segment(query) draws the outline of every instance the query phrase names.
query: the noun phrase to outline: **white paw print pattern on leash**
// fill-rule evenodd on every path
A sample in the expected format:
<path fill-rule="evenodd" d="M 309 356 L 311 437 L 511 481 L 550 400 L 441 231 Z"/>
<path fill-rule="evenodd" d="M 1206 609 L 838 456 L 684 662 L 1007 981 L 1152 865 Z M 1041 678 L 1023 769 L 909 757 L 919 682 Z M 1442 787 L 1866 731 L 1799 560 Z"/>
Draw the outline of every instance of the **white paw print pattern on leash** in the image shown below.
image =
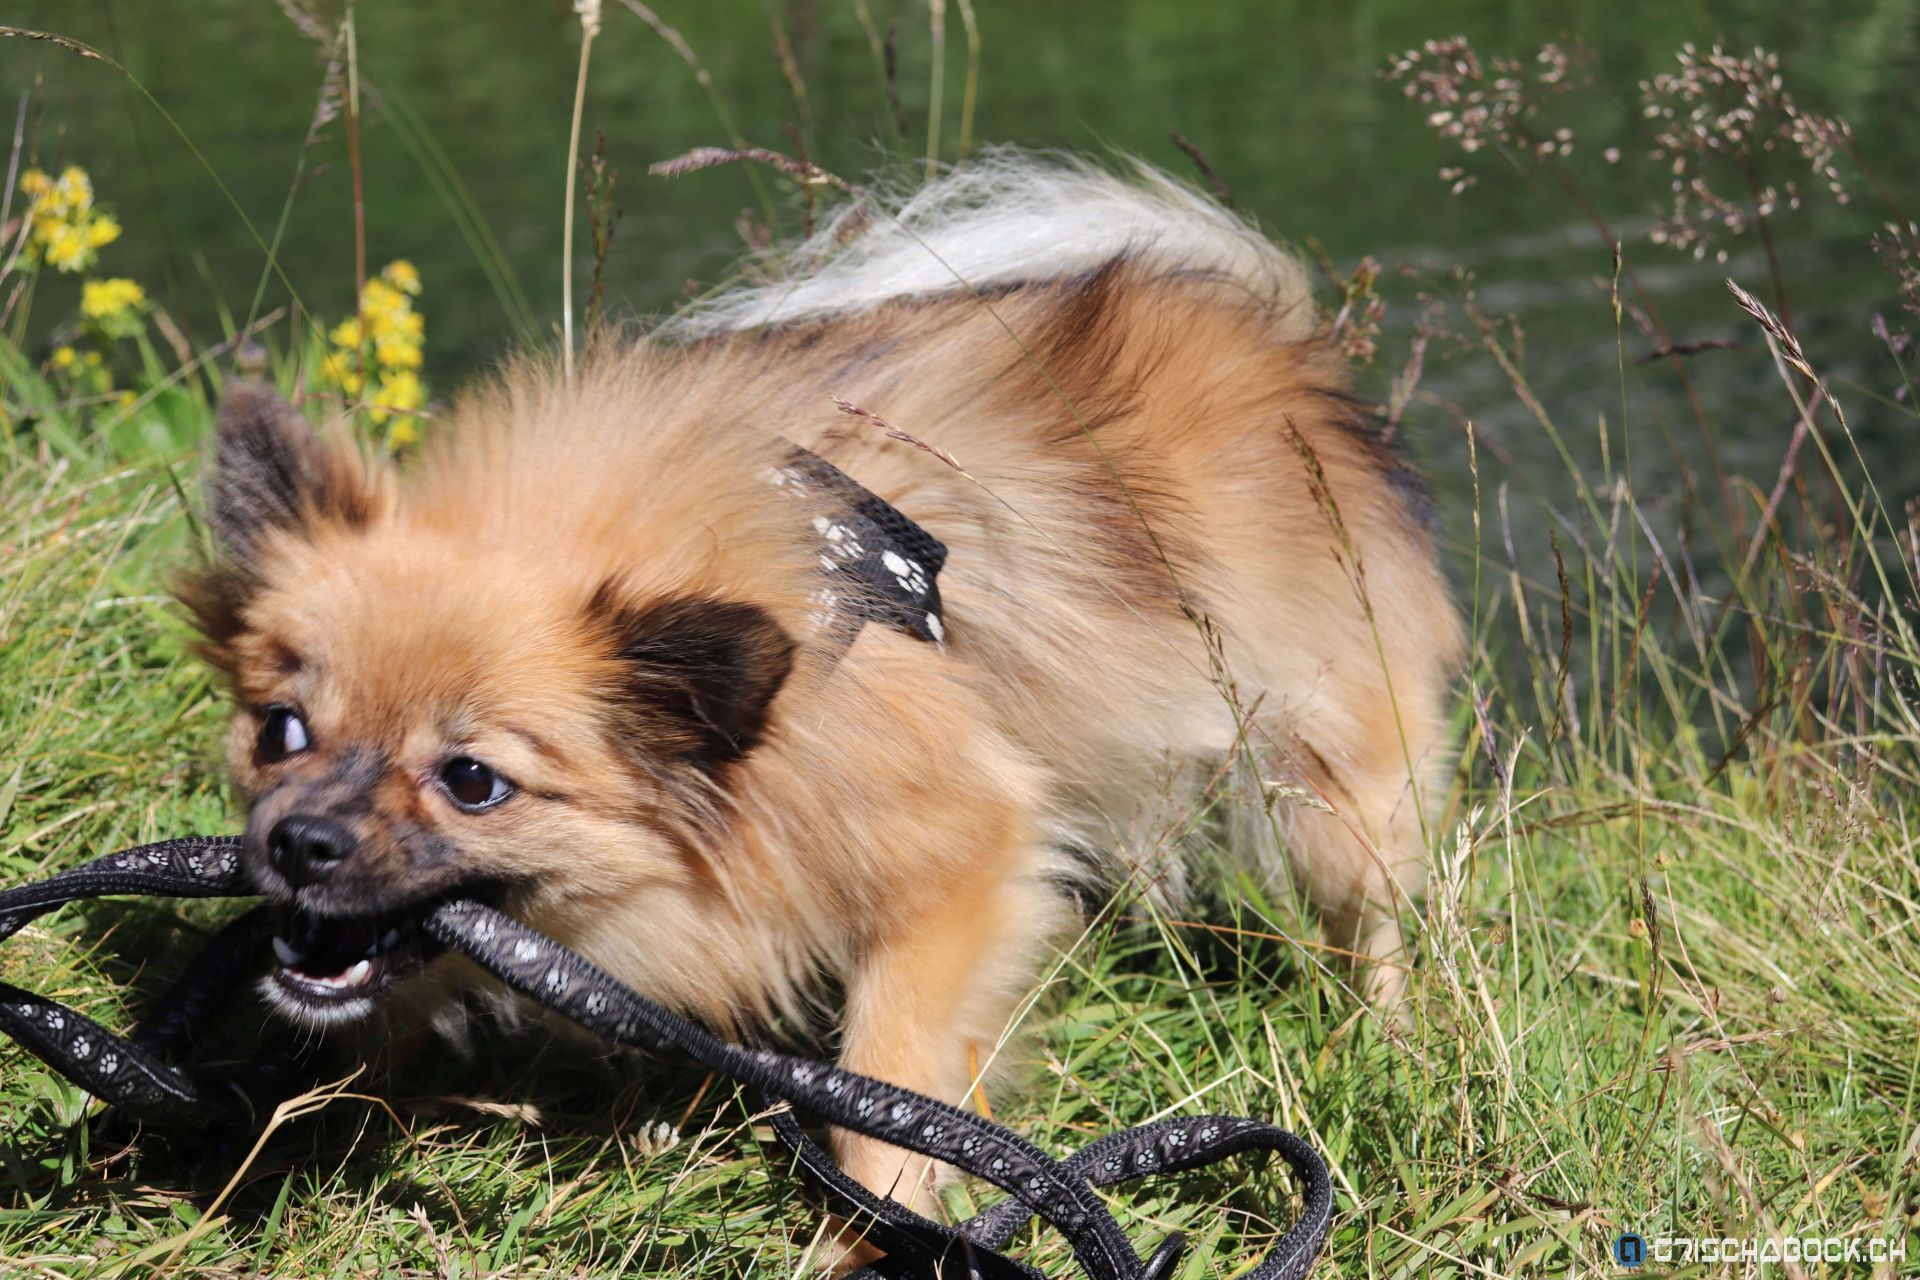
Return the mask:
<path fill-rule="evenodd" d="M 916 597 L 923 596 L 927 590 L 929 581 L 923 567 L 916 562 L 891 550 L 882 553 L 882 563 L 895 578 L 902 590 Z"/>
<path fill-rule="evenodd" d="M 823 516 L 816 516 L 812 523 L 814 528 L 827 542 L 830 552 L 843 561 L 851 562 L 864 557 L 867 553 L 865 546 L 853 529 L 844 524 L 832 521 Z"/>

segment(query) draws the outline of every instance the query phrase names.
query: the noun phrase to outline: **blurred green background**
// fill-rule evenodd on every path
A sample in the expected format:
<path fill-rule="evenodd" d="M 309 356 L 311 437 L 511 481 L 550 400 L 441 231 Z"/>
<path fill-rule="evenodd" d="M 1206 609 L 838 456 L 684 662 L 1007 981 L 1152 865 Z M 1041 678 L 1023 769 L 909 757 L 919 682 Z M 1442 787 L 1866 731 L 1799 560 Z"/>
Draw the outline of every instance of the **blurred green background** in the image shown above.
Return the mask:
<path fill-rule="evenodd" d="M 1461 160 L 1381 71 L 1389 55 L 1437 35 L 1467 34 L 1484 53 L 1528 57 L 1545 40 L 1579 40 L 1592 51 L 1594 86 L 1564 104 L 1576 146 L 1566 165 L 1620 235 L 1678 339 L 1739 339 L 1742 351 L 1706 351 L 1689 363 L 1730 467 L 1769 484 L 1792 423 L 1755 327 L 1730 305 L 1720 280 L 1730 273 L 1767 298 L 1765 257 L 1753 236 L 1730 241 L 1725 265 L 1649 245 L 1644 235 L 1669 179 L 1647 155 L 1637 89 L 1686 42 L 1777 49 L 1797 99 L 1851 120 L 1865 157 L 1904 207 L 1920 206 L 1911 163 L 1920 126 L 1920 9 L 1904 0 L 1536 5 L 1469 0 L 1331 2 L 979 0 L 979 101 L 974 140 L 1133 152 L 1187 176 L 1194 166 L 1168 139 L 1176 128 L 1202 148 L 1241 206 L 1280 238 L 1316 244 L 1345 272 L 1364 254 L 1383 263 L 1389 308 L 1375 394 L 1405 358 L 1418 288 L 1399 268 L 1471 269 L 1485 310 L 1518 316 L 1527 374 L 1585 462 L 1595 455 L 1598 416 L 1624 413 L 1606 287 L 1611 255 L 1580 213 L 1550 184 L 1483 152 L 1477 186 L 1454 196 L 1436 172 Z M 564 0 L 360 0 L 359 51 L 368 104 L 364 144 L 370 262 L 409 257 L 425 277 L 429 377 L 439 391 L 523 338 L 419 153 L 436 146 L 466 186 L 546 334 L 557 328 L 566 142 L 581 28 Z M 752 143 L 792 151 L 791 127 L 821 165 L 855 179 L 924 150 L 932 53 L 928 5 L 912 1 L 660 2 L 658 11 L 696 50 L 739 128 Z M 25 94 L 32 160 L 86 165 L 127 227 L 98 270 L 137 278 L 203 341 L 218 335 L 220 309 L 246 314 L 264 258 L 221 192 L 160 116 L 112 69 L 40 42 L 0 41 L 0 82 L 8 124 Z M 271 0 L 6 0 L 3 20 L 79 38 L 121 59 L 176 119 L 263 233 L 281 216 L 322 78 L 317 50 Z M 728 137 L 690 67 L 618 0 L 609 0 L 589 79 L 585 139 L 604 133 L 624 215 L 607 269 L 615 313 L 654 314 L 725 273 L 744 247 L 734 221 L 759 202 L 748 174 L 737 166 L 670 181 L 646 176 L 648 164 Z M 1894 395 L 1899 376 L 1869 328 L 1876 311 L 1897 321 L 1897 296 L 1866 244 L 1885 214 L 1875 200 L 1837 206 L 1789 155 L 1777 167 L 1816 192 L 1777 226 L 1798 332 L 1835 384 Z M 1479 423 L 1493 480 L 1511 479 L 1550 500 L 1563 488 L 1564 466 L 1488 360 L 1452 361 L 1436 343 L 1408 426 L 1447 506 L 1467 493 L 1460 419 Z M 344 122 L 323 128 L 286 225 L 284 267 L 309 306 L 334 318 L 352 311 L 353 237 Z M 1651 346 L 1628 322 L 1628 414 L 1659 432 L 1633 477 L 1652 506 L 1703 458 L 1670 368 L 1630 363 Z M 1912 419 L 1854 395 L 1852 423 L 1895 495 L 1920 489 Z M 943 149 L 952 158 L 967 60 L 960 14 L 947 5 Z M 897 43 L 901 135 L 861 10 Z M 72 308 L 58 280 L 35 298 L 35 341 Z M 776 55 L 776 30 L 790 43 L 805 95 L 798 101 Z M 782 224 L 798 226 L 798 195 L 768 177 Z"/>

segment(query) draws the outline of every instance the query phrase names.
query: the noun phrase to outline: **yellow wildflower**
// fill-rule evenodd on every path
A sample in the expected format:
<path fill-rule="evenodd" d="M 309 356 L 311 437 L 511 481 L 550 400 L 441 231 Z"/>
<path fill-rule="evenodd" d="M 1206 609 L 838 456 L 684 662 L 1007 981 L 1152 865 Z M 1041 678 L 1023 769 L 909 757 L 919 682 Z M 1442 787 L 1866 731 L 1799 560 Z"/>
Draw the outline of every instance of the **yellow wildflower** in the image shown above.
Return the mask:
<path fill-rule="evenodd" d="M 105 280 L 89 280 L 83 284 L 81 311 L 89 319 L 102 320 L 117 316 L 130 309 L 140 307 L 145 301 L 144 289 L 136 282 L 125 278 L 112 278 Z"/>
<path fill-rule="evenodd" d="M 375 342 L 394 340 L 418 344 L 423 332 L 422 317 L 409 310 L 401 312 L 374 313 L 368 316 L 368 325 Z"/>
<path fill-rule="evenodd" d="M 418 295 L 421 291 L 421 281 L 417 269 L 407 260 L 401 259 L 389 263 L 382 271 L 380 278 L 408 295 Z"/>
<path fill-rule="evenodd" d="M 115 399 L 115 404 L 122 409 L 130 408 L 135 402 L 137 397 L 132 390 L 122 390 Z"/>
<path fill-rule="evenodd" d="M 361 299 L 361 310 L 363 314 L 379 317 L 395 314 L 410 307 L 410 303 L 404 294 L 382 279 L 374 279 L 367 283 Z"/>
<path fill-rule="evenodd" d="M 69 210 L 83 214 L 91 207 L 93 200 L 93 190 L 89 176 L 84 169 L 78 166 L 69 166 L 62 174 L 58 186 L 64 196 Z"/>
<path fill-rule="evenodd" d="M 80 271 L 92 264 L 96 250 L 120 237 L 121 225 L 111 216 L 94 208 L 94 188 L 85 169 L 71 165 L 55 180 L 39 169 L 28 170 L 19 180 L 20 190 L 30 198 L 26 214 L 30 227 L 29 246 L 36 261 L 64 272 Z"/>
<path fill-rule="evenodd" d="M 417 439 L 417 429 L 406 416 L 424 404 L 426 392 L 416 372 L 423 362 L 424 319 L 413 309 L 412 296 L 421 290 L 419 272 L 406 260 L 396 260 L 367 282 L 360 296 L 357 314 L 327 332 L 332 348 L 322 359 L 321 378 L 351 397 L 365 396 L 365 410 L 375 423 L 392 423 L 388 439 L 397 445 Z M 369 344 L 380 374 L 377 383 L 370 381 L 360 355 Z"/>
<path fill-rule="evenodd" d="M 389 437 L 391 445 L 395 447 L 403 447 L 417 442 L 419 438 L 418 420 L 410 415 L 395 420 L 391 428 Z"/>
<path fill-rule="evenodd" d="M 63 273 L 78 270 L 86 265 L 88 250 L 85 233 L 80 227 L 69 224 L 57 224 L 46 240 L 43 251 L 44 260 Z"/>
<path fill-rule="evenodd" d="M 97 369 L 102 366 L 103 361 L 99 351 L 87 351 L 84 357 L 84 364 L 89 368 Z"/>
<path fill-rule="evenodd" d="M 331 352 L 322 359 L 322 373 L 325 379 L 338 386 L 349 396 L 356 396 L 364 385 L 362 377 L 348 356 Z"/>
<path fill-rule="evenodd" d="M 79 357 L 72 346 L 63 345 L 54 351 L 51 358 L 53 366 L 58 369 L 65 370 L 71 368 Z"/>
<path fill-rule="evenodd" d="M 59 225 L 65 220 L 68 212 L 66 198 L 58 186 L 45 186 L 32 197 L 30 209 L 36 229 L 43 230 Z"/>
<path fill-rule="evenodd" d="M 425 403 L 424 389 L 418 377 L 410 371 L 396 371 L 385 374 L 368 404 L 376 421 L 384 422 L 389 414 L 417 409 Z"/>
<path fill-rule="evenodd" d="M 416 369 L 422 364 L 422 354 L 419 346 L 400 338 L 390 338 L 376 343 L 375 358 L 379 364 L 390 369 Z"/>

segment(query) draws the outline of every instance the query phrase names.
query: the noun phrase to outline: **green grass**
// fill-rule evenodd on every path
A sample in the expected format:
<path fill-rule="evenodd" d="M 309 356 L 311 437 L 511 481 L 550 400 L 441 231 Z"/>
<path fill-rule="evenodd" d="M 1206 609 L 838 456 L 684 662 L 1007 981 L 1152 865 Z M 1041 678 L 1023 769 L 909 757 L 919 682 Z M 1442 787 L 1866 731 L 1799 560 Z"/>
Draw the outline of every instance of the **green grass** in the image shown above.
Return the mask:
<path fill-rule="evenodd" d="M 1304 1135 L 1330 1159 L 1340 1200 L 1324 1274 L 1439 1277 L 1608 1274 L 1615 1235 L 1901 1237 L 1920 1270 L 1920 803 L 1912 530 L 1896 535 L 1899 495 L 1875 495 L 1830 409 L 1788 499 L 1744 576 L 1712 568 L 1739 563 L 1771 476 L 1730 522 L 1694 531 L 1709 588 L 1696 587 L 1610 468 L 1586 475 L 1563 447 L 1576 497 L 1557 547 L 1507 550 L 1497 496 L 1444 516 L 1476 639 L 1458 716 L 1464 756 L 1434 839 L 1431 891 L 1405 922 L 1418 950 L 1402 1025 L 1366 1016 L 1321 951 L 1301 907 L 1231 878 L 1188 920 L 1157 919 L 1139 902 L 1109 902 L 1060 956 L 1003 1052 L 1013 1066 L 997 1115 L 1055 1152 L 1165 1114 L 1205 1109 L 1270 1117 Z M 257 1151 L 210 1146 L 202 1134 L 123 1149 L 90 1131 L 86 1099 L 11 1046 L 0 1047 L 0 1276 L 782 1276 L 820 1273 L 827 1259 L 817 1215 L 735 1089 L 674 1062 L 583 1055 L 577 1044 L 490 1028 L 464 1057 L 434 1053 L 387 1078 L 351 1079 L 275 1125 Z M 209 421 L 207 373 L 179 371 L 146 345 L 133 408 L 67 405 L 24 353 L 0 343 L 0 883 L 14 883 L 144 839 L 237 828 L 239 812 L 218 777 L 222 694 L 192 661 L 165 586 L 200 538 L 183 501 Z M 45 917 L 0 949 L 0 976 L 125 1027 L 230 907 L 104 901 Z M 1240 1275 L 1290 1220 L 1284 1178 L 1256 1166 L 1121 1192 L 1114 1207 L 1144 1247 L 1177 1227 L 1194 1240 L 1182 1278 Z M 1556 423 L 1468 299 L 1454 301 L 1462 326 L 1556 442 L 1593 428 Z M 1073 1274 L 1060 1239 L 1031 1231 L 1019 1246 L 1052 1276 Z M 962 1185 L 949 1206 L 959 1214 L 993 1197 Z"/>

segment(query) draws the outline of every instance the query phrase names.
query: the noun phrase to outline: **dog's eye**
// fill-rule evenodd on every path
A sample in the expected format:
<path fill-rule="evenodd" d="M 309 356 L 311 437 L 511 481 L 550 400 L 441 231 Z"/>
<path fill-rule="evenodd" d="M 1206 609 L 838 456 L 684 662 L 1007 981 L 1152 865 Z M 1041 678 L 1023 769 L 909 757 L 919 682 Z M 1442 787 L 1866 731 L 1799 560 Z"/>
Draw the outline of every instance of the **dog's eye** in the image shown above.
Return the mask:
<path fill-rule="evenodd" d="M 447 791 L 459 805 L 470 810 L 485 808 L 504 800 L 513 790 L 513 785 L 488 766 L 472 758 L 462 757 L 450 760 L 441 767 L 440 778 Z"/>
<path fill-rule="evenodd" d="M 267 709 L 257 744 L 256 754 L 260 763 L 274 763 L 309 748 L 310 739 L 305 726 L 298 714 L 286 707 L 275 706 Z"/>

